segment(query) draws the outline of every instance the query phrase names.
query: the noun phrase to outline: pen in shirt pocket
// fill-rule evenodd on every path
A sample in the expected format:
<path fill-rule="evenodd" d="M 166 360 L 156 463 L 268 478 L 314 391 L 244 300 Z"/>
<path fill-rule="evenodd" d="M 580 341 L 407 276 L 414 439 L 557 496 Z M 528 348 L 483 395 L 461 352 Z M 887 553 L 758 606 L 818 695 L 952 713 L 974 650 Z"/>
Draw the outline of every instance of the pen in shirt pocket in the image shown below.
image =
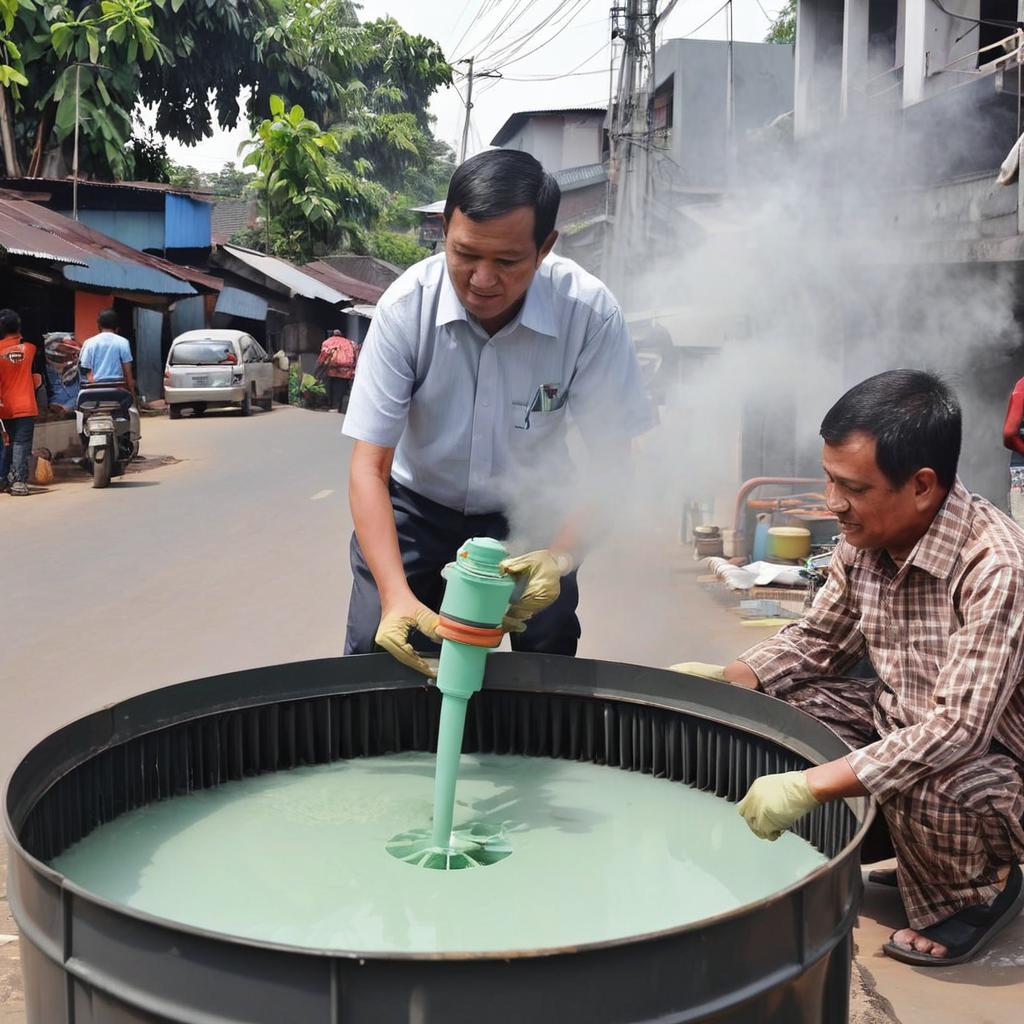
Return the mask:
<path fill-rule="evenodd" d="M 530 429 L 530 416 L 534 413 L 558 411 L 565 403 L 567 395 L 562 389 L 560 383 L 541 384 L 537 389 L 530 403 L 526 406 L 520 423 L 516 423 L 516 427 L 520 429 Z M 524 406 L 516 406 L 518 410 L 523 410 Z"/>

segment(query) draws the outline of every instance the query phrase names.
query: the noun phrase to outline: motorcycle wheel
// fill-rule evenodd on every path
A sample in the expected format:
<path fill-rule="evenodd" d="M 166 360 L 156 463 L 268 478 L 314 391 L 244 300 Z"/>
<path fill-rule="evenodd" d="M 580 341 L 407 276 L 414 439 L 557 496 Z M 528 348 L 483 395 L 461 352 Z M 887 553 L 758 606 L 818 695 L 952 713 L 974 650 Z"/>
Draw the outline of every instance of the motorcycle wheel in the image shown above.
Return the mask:
<path fill-rule="evenodd" d="M 172 420 L 177 420 L 181 418 L 182 412 L 182 406 L 177 404 L 172 404 L 168 406 L 169 418 Z"/>
<path fill-rule="evenodd" d="M 241 412 L 241 416 L 246 417 L 250 416 L 252 412 L 252 395 L 250 390 L 245 395 L 241 403 L 240 412 Z"/>
<path fill-rule="evenodd" d="M 92 460 L 92 484 L 93 488 L 101 488 L 105 487 L 110 483 L 113 467 L 112 453 L 108 450 L 102 453 L 102 458 L 97 458 Z"/>

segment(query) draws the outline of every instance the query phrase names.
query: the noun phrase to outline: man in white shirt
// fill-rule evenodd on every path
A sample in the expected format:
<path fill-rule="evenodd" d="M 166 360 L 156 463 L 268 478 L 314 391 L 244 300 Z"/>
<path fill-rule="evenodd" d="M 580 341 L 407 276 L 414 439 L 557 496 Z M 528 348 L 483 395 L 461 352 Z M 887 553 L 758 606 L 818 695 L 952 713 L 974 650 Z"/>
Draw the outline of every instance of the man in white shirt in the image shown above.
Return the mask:
<path fill-rule="evenodd" d="M 361 356 L 343 432 L 356 440 L 350 470 L 350 499 L 355 530 L 351 547 L 353 579 L 345 653 L 368 653 L 378 645 L 420 672 L 431 673 L 409 639 L 436 641 L 437 609 L 444 588 L 440 573 L 465 539 L 474 536 L 508 537 L 511 499 L 528 501 L 552 483 L 563 486 L 572 469 L 566 445 L 567 415 L 574 421 L 589 449 L 606 461 L 628 452 L 630 440 L 654 425 L 656 416 L 643 388 L 634 350 L 620 309 L 606 287 L 571 261 L 550 254 L 558 234 L 554 229 L 560 196 L 557 183 L 531 155 L 496 149 L 471 158 L 457 169 L 450 184 L 445 211 L 446 251 L 411 267 L 380 299 Z M 580 519 L 570 516 L 546 538 L 547 547 L 507 560 L 505 570 L 524 579 L 525 587 L 506 621 L 514 649 L 574 655 L 579 637 L 575 568 L 580 556 Z"/>

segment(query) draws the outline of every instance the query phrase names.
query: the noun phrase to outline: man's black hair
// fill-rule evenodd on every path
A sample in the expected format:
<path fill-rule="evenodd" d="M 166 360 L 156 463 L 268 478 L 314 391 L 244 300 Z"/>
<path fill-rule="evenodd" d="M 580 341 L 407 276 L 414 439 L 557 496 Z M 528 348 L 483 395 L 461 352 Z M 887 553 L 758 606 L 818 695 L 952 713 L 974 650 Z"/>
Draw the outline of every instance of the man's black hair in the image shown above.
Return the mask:
<path fill-rule="evenodd" d="M 456 169 L 450 181 L 444 212 L 445 221 L 449 221 L 457 208 L 470 220 L 481 221 L 502 216 L 524 206 L 534 207 L 534 240 L 538 251 L 554 229 L 560 201 L 560 188 L 555 180 L 532 155 L 521 151 L 497 149 L 483 152 L 467 160 Z"/>
<path fill-rule="evenodd" d="M 115 309 L 109 308 L 100 312 L 97 319 L 98 326 L 106 330 L 114 330 L 118 328 L 119 324 L 119 319 Z"/>
<path fill-rule="evenodd" d="M 876 439 L 876 464 L 894 487 L 901 487 L 921 468 L 933 468 L 941 485 L 948 490 L 955 482 L 961 446 L 962 430 L 960 405 L 952 389 L 936 376 L 920 370 L 898 369 L 884 372 L 859 383 L 844 394 L 826 414 L 819 429 L 822 437 L 828 444 L 841 444 L 853 433 L 864 433 Z"/>
<path fill-rule="evenodd" d="M 0 337 L 5 337 L 9 335 L 20 333 L 21 326 L 21 322 L 19 314 L 10 308 L 0 310 Z"/>

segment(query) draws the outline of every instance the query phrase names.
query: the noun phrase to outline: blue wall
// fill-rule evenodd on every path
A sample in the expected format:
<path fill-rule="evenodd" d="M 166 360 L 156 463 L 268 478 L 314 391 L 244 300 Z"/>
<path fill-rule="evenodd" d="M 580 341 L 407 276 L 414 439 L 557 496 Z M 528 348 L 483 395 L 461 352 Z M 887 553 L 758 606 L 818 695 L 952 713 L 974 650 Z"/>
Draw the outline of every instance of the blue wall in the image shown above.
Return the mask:
<path fill-rule="evenodd" d="M 209 247 L 211 243 L 211 223 L 212 205 L 186 197 L 168 194 L 165 201 L 164 232 L 166 248 L 202 248 Z"/>
<path fill-rule="evenodd" d="M 165 244 L 164 215 L 158 211 L 131 211 L 84 209 L 79 207 L 79 218 L 81 222 L 127 245 L 140 250 L 151 249 L 159 251 L 163 249 Z"/>

